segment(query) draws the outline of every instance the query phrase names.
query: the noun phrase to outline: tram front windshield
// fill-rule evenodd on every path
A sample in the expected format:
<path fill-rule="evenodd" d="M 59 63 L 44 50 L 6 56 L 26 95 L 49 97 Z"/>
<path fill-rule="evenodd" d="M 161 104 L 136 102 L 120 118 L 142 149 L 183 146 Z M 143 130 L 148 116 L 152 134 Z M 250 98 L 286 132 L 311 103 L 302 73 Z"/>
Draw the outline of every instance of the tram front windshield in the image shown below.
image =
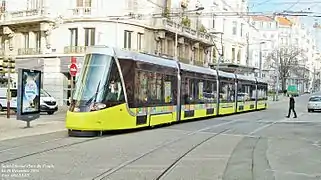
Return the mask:
<path fill-rule="evenodd" d="M 85 56 L 84 65 L 79 78 L 78 78 L 73 97 L 73 102 L 70 109 L 72 111 L 78 111 L 85 112 L 98 110 L 113 106 L 121 103 L 124 101 L 122 85 L 121 84 L 119 72 L 114 57 L 106 55 L 100 54 L 89 54 Z"/>

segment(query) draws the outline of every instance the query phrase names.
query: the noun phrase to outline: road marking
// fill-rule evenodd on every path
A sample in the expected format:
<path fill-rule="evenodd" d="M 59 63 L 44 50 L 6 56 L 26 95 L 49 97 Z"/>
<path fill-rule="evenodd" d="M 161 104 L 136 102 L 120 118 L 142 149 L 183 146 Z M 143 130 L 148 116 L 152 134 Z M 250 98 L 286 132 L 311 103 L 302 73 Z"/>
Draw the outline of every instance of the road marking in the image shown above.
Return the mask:
<path fill-rule="evenodd" d="M 266 169 L 266 171 L 269 171 L 273 172 L 286 174 L 297 175 L 305 176 L 309 177 L 313 177 L 313 178 L 317 177 L 321 177 L 321 174 L 310 174 L 298 172 L 288 171 L 282 171 L 270 169 Z"/>
<path fill-rule="evenodd" d="M 260 131 L 273 125 L 277 123 L 278 122 L 280 121 L 274 121 L 273 123 L 265 125 L 265 126 L 260 127 L 249 133 L 249 135 L 252 135 Z"/>

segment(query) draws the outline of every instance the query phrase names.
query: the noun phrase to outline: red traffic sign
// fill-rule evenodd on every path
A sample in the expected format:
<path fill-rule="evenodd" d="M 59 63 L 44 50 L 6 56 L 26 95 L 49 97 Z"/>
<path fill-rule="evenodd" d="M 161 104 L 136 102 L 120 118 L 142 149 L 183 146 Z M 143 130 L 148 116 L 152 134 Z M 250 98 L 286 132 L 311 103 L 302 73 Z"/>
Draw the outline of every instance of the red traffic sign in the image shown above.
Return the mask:
<path fill-rule="evenodd" d="M 71 64 L 69 70 L 71 76 L 76 76 L 78 69 L 77 65 L 75 64 Z"/>

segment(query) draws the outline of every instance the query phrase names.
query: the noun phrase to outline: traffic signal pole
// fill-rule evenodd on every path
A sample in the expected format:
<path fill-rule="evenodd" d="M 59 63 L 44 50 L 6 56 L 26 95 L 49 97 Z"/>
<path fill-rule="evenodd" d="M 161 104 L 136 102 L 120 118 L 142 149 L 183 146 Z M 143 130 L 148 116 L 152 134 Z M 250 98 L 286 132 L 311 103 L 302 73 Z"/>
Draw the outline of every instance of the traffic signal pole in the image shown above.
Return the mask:
<path fill-rule="evenodd" d="M 7 69 L 8 75 L 8 84 L 7 89 L 8 87 L 7 92 L 7 117 L 9 120 L 10 116 L 10 108 L 11 92 L 11 88 L 10 86 L 11 82 L 10 78 L 11 79 L 10 75 L 11 76 L 10 70 L 11 71 L 10 67 L 11 63 L 11 59 L 9 57 L 8 59 Z"/>

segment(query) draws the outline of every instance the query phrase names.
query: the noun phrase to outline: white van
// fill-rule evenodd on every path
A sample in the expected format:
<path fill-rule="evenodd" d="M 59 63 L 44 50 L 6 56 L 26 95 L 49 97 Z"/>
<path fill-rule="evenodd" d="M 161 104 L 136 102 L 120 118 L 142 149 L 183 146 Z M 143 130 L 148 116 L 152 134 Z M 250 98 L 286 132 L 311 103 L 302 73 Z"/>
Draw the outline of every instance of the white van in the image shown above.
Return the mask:
<path fill-rule="evenodd" d="M 2 110 L 7 109 L 7 88 L 0 88 L 0 111 L 4 111 Z M 16 110 L 17 106 L 17 89 L 12 89 L 10 90 L 11 92 L 11 98 L 10 105 L 10 109 L 15 110 Z"/>
<path fill-rule="evenodd" d="M 54 112 L 58 111 L 58 105 L 56 101 L 49 93 L 42 89 L 41 88 L 40 97 L 40 108 L 41 112 L 46 112 L 50 115 L 55 113 Z M 2 111 L 5 109 L 7 109 L 7 88 L 0 88 L 0 111 Z M 11 89 L 11 94 L 10 109 L 11 109 L 16 111 L 17 107 L 17 89 Z"/>
<path fill-rule="evenodd" d="M 55 113 L 54 112 L 58 111 L 58 105 L 54 97 L 52 97 L 49 93 L 42 89 L 41 88 L 40 96 L 41 94 L 40 99 L 41 112 L 46 112 L 50 115 Z"/>

